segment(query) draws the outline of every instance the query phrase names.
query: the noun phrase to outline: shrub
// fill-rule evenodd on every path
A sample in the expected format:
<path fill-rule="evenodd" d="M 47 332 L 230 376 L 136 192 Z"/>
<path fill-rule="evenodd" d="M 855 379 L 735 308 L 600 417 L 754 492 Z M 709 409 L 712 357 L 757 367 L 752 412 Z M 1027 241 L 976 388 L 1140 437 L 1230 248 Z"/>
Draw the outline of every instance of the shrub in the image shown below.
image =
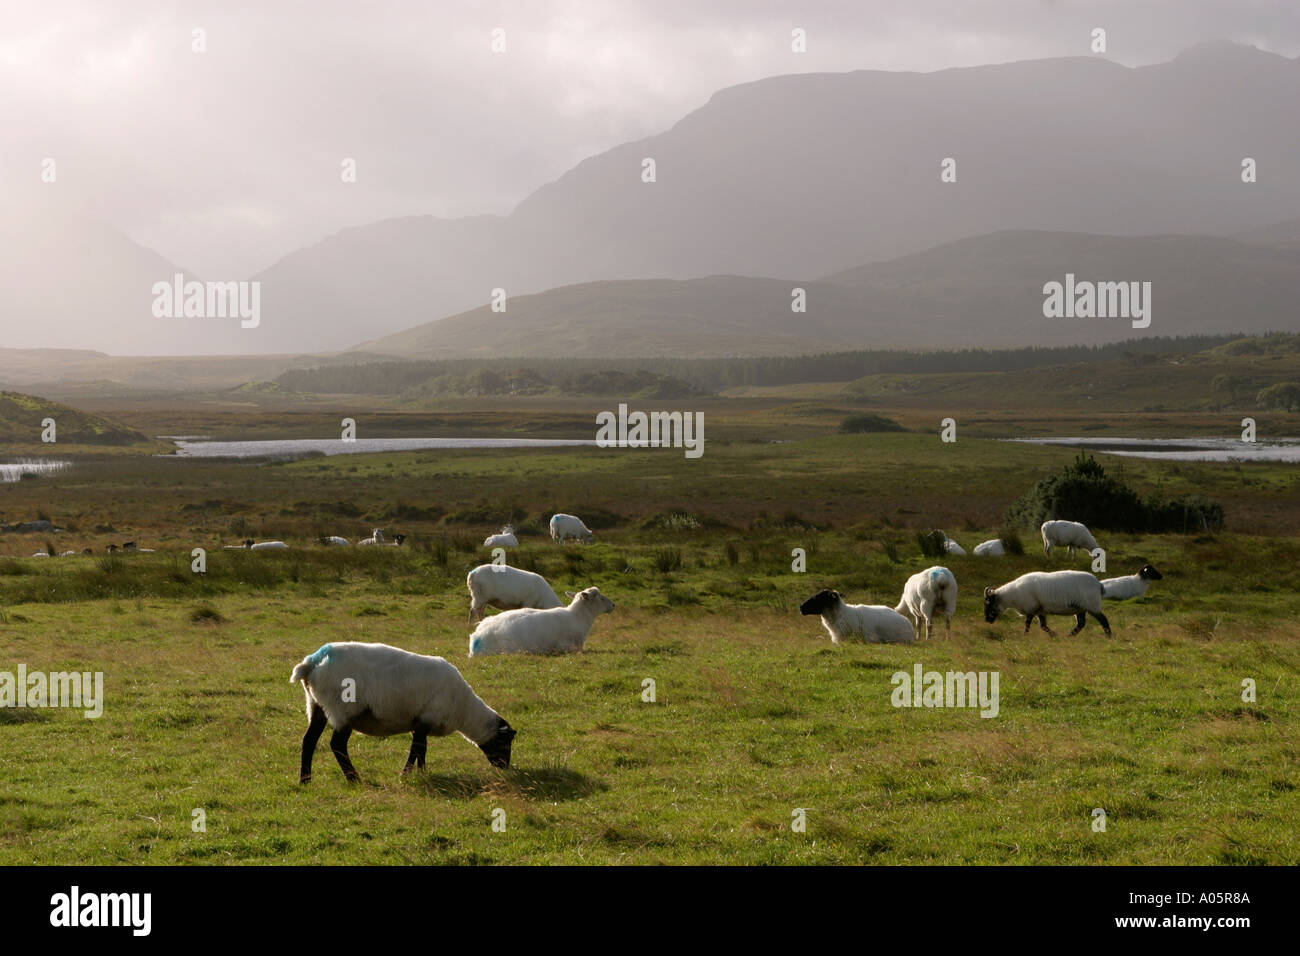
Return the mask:
<path fill-rule="evenodd" d="M 942 558 L 947 554 L 946 541 L 946 535 L 940 530 L 935 530 L 927 533 L 917 532 L 916 539 L 923 556 L 927 558 Z"/>
<path fill-rule="evenodd" d="M 1015 528 L 1006 526 L 998 531 L 998 538 L 1001 542 L 1007 554 L 1016 555 L 1022 555 L 1024 552 L 1024 545 Z"/>
<path fill-rule="evenodd" d="M 1300 383 L 1287 382 L 1275 384 L 1260 391 L 1256 397 L 1256 401 L 1262 408 L 1287 411 L 1300 411 Z"/>
<path fill-rule="evenodd" d="M 682 553 L 680 548 L 662 548 L 655 551 L 652 556 L 652 564 L 657 571 L 664 574 L 681 570 L 682 564 Z"/>
<path fill-rule="evenodd" d="M 1008 510 L 1007 520 L 1010 524 L 1037 528 L 1044 521 L 1062 518 L 1083 523 L 1089 527 L 1133 533 L 1149 532 L 1218 530 L 1222 527 L 1223 511 L 1221 504 L 1196 496 L 1165 500 L 1157 497 L 1144 500 L 1124 482 L 1109 474 L 1090 456 L 1080 453 L 1061 475 L 1047 477 L 1038 482 Z"/>
<path fill-rule="evenodd" d="M 874 433 L 883 432 L 901 432 L 906 430 L 895 421 L 880 416 L 868 414 L 858 414 L 846 418 L 841 421 L 838 431 L 842 434 Z"/>
<path fill-rule="evenodd" d="M 734 566 L 739 563 L 739 552 L 734 543 L 728 542 L 725 547 L 725 556 L 728 565 Z"/>
<path fill-rule="evenodd" d="M 200 625 L 216 625 L 225 623 L 227 619 L 215 608 L 209 604 L 201 604 L 191 611 L 189 617 L 191 624 Z"/>

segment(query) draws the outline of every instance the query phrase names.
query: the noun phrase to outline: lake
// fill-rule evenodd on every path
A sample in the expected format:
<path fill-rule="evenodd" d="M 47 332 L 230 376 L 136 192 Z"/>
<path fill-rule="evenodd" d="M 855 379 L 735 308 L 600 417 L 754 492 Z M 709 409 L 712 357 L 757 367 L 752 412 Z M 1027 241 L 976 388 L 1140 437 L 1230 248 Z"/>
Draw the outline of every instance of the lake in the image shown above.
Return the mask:
<path fill-rule="evenodd" d="M 58 472 L 68 467 L 71 463 L 67 461 L 39 459 L 21 459 L 13 463 L 0 463 L 0 483 L 13 482 L 19 481 L 22 474 L 28 473 L 42 476 Z"/>
<path fill-rule="evenodd" d="M 1060 445 L 1096 451 L 1108 454 L 1157 460 L 1218 462 L 1251 461 L 1300 462 L 1300 440 L 1288 438 L 1265 442 L 1246 443 L 1237 438 L 1134 439 L 1128 438 L 1097 438 L 1065 437 L 1061 438 L 1027 438 L 1006 440 L 1041 445 Z"/>
<path fill-rule="evenodd" d="M 595 446 L 595 440 L 488 438 L 369 438 L 346 442 L 336 439 L 258 440 L 252 441 L 205 441 L 175 440 L 175 456 L 239 458 L 253 457 L 294 458 L 316 453 L 330 455 L 439 449 L 494 448 L 541 448 L 579 446 Z"/>

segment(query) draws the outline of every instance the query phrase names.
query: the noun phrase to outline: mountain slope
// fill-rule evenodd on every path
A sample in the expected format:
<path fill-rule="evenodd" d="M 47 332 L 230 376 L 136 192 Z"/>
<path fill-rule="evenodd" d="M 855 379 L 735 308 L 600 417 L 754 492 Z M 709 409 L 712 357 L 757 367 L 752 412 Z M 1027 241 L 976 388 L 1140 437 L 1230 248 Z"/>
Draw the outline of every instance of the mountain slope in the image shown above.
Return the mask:
<path fill-rule="evenodd" d="M 955 242 L 888 262 L 863 266 L 811 282 L 727 276 L 690 280 L 627 280 L 582 284 L 510 299 L 505 314 L 483 307 L 363 344 L 365 351 L 415 358 L 605 356 L 775 355 L 861 348 L 1007 347 L 1116 341 L 1141 334 L 1178 335 L 1231 331 L 1266 331 L 1298 328 L 1295 303 L 1300 300 L 1300 253 L 1212 237 L 1180 236 L 1118 237 L 1072 233 L 1004 232 Z M 1151 281 L 1152 322 L 1145 334 L 1123 319 L 1044 319 L 1044 283 L 1063 280 L 1072 272 L 1078 281 Z M 797 285 L 807 290 L 807 314 L 791 313 L 791 290 Z"/>
<path fill-rule="evenodd" d="M 40 445 L 44 419 L 53 418 L 56 425 L 56 443 L 44 446 L 57 451 L 58 443 L 73 444 L 127 445 L 149 440 L 144 435 L 116 422 L 40 397 L 9 391 L 0 391 L 0 441 L 29 445 Z"/>

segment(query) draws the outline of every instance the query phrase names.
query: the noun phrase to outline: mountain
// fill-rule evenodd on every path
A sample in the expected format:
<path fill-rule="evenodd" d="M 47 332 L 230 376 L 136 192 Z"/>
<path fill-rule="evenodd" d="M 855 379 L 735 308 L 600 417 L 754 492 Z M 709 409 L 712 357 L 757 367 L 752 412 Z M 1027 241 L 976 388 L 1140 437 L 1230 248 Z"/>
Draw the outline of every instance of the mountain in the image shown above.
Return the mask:
<path fill-rule="evenodd" d="M 264 272 L 265 299 L 287 332 L 310 327 L 312 348 L 340 347 L 367 334 L 377 335 L 483 305 L 498 286 L 513 296 L 606 279 L 679 279 L 721 275 L 813 277 L 910 254 L 948 241 L 1009 229 L 1144 235 L 1165 233 L 1231 235 L 1300 210 L 1300 126 L 1287 119 L 1300 97 L 1300 62 L 1242 46 L 1220 44 L 1194 48 L 1169 63 L 1131 69 L 1102 58 L 1066 58 L 947 70 L 927 74 L 869 71 L 781 76 L 725 89 L 664 133 L 589 158 L 524 200 L 508 217 L 458 221 L 418 218 L 383 222 L 348 231 L 296 253 Z M 1242 157 L 1258 161 L 1259 182 L 1241 183 Z M 942 158 L 957 159 L 957 182 L 939 182 Z M 642 158 L 656 159 L 657 183 L 642 183 Z"/>
<path fill-rule="evenodd" d="M 510 299 L 505 314 L 480 308 L 363 344 L 366 351 L 414 358 L 607 356 L 778 355 L 860 348 L 1010 347 L 1024 345 L 1097 344 L 1146 334 L 1171 336 L 1232 331 L 1254 332 L 1298 329 L 1296 305 L 1300 300 L 1300 252 L 1213 237 L 1187 236 L 1114 237 L 1075 233 L 1007 231 L 954 242 L 883 263 L 865 265 L 809 282 L 723 275 L 691 280 L 624 280 L 581 284 Z M 1151 281 L 1152 322 L 1146 331 L 1135 330 L 1125 319 L 1046 319 L 1043 314 L 1045 283 L 1066 281 L 1067 272 L 1081 281 Z M 791 312 L 791 291 L 796 285 L 807 290 L 807 313 Z"/>

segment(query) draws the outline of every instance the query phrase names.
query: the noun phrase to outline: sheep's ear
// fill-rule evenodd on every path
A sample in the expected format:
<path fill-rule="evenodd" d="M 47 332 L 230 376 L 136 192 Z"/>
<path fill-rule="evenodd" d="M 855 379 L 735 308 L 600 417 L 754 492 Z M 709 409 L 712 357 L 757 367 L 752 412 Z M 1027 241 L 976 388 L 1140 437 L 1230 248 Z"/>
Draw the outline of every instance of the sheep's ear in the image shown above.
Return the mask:
<path fill-rule="evenodd" d="M 992 586 L 985 586 L 984 593 L 985 597 L 990 596 L 993 592 Z"/>

